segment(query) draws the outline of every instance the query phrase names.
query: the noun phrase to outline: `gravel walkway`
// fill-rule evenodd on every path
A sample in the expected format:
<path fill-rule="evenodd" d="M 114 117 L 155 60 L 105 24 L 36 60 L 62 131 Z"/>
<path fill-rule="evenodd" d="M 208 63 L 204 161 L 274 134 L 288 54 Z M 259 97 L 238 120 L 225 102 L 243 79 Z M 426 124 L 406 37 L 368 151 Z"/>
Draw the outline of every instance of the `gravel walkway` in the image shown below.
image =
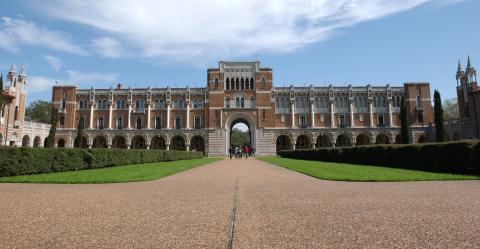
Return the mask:
<path fill-rule="evenodd" d="M 356 183 L 323 181 L 256 160 L 224 160 L 151 182 L 91 185 L 15 184 L 0 184 L 0 248 L 226 248 L 229 240 L 233 204 L 237 178 L 238 184 L 236 215 L 233 237 L 233 248 L 417 248 L 480 248 L 480 181 L 422 182 L 392 183 Z"/>

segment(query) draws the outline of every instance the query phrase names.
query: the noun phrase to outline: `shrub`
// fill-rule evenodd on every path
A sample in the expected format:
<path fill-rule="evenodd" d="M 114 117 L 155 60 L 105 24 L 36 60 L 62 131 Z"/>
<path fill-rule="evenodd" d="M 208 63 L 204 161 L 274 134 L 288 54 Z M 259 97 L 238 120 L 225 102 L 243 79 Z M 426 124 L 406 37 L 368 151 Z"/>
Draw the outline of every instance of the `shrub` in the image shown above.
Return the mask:
<path fill-rule="evenodd" d="M 6 147 L 0 146 L 0 176 L 6 176 L 32 174 L 53 172 L 74 170 L 99 168 L 124 165 L 177 160 L 201 158 L 203 153 L 197 152 L 175 151 L 145 150 L 99 149 L 88 150 L 90 149 L 66 148 L 24 148 Z"/>
<path fill-rule="evenodd" d="M 282 151 L 278 154 L 283 157 L 298 159 L 326 161 L 367 165 L 371 165 L 400 168 L 430 171 L 469 174 L 480 174 L 480 142 L 476 141 L 462 141 L 460 142 L 420 144 L 408 145 L 379 145 L 350 147 L 328 148 Z"/>

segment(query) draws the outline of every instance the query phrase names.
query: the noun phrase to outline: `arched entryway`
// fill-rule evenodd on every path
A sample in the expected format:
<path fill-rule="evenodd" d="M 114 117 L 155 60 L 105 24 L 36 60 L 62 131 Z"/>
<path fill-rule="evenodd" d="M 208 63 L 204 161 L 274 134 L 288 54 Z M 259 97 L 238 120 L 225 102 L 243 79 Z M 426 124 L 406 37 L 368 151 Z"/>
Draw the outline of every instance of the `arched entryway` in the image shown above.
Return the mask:
<path fill-rule="evenodd" d="M 317 138 L 316 142 L 316 146 L 317 148 L 322 147 L 332 147 L 332 145 L 330 137 L 327 135 L 319 135 Z"/>
<path fill-rule="evenodd" d="M 94 138 L 92 147 L 95 148 L 107 148 L 107 142 L 105 137 L 103 136 L 98 136 Z"/>
<path fill-rule="evenodd" d="M 310 139 L 307 135 L 303 134 L 299 136 L 298 135 L 296 142 L 295 149 L 306 149 L 310 148 L 310 143 L 311 145 Z"/>
<path fill-rule="evenodd" d="M 425 134 L 421 134 L 418 138 L 418 143 L 426 143 L 426 139 L 427 141 Z"/>
<path fill-rule="evenodd" d="M 231 123 L 229 138 L 230 136 L 230 146 L 234 148 L 237 147 L 251 146 L 251 134 L 249 124 L 246 120 L 242 119 L 238 119 Z"/>
<path fill-rule="evenodd" d="M 366 134 L 359 134 L 356 139 L 356 145 L 369 145 L 371 144 L 370 139 L 370 137 Z"/>
<path fill-rule="evenodd" d="M 150 147 L 151 149 L 155 149 L 166 150 L 166 144 L 165 140 L 162 136 L 158 136 L 158 135 L 152 138 Z"/>
<path fill-rule="evenodd" d="M 276 152 L 282 151 L 285 150 L 291 150 L 292 148 L 291 142 L 290 138 L 286 135 L 281 135 L 277 137 L 276 142 Z"/>
<path fill-rule="evenodd" d="M 112 140 L 112 144 L 111 148 L 120 149 L 125 149 L 127 148 L 126 143 L 126 139 L 122 136 L 115 136 Z"/>
<path fill-rule="evenodd" d="M 232 132 L 235 128 L 239 126 L 244 132 L 248 132 L 249 137 L 249 141 L 243 142 L 243 144 L 251 147 L 256 150 L 255 131 L 255 123 L 254 119 L 250 114 L 242 112 L 232 114 L 225 122 L 225 127 L 227 130 L 227 137 L 225 145 L 225 149 L 224 153 L 228 153 L 228 149 L 233 146 L 231 137 L 234 132 Z"/>
<path fill-rule="evenodd" d="M 63 139 L 59 139 L 57 142 L 57 147 L 60 148 L 64 148 L 65 146 L 65 140 Z"/>
<path fill-rule="evenodd" d="M 131 144 L 131 148 L 134 149 L 146 149 L 145 139 L 141 136 L 137 135 L 132 138 Z"/>
<path fill-rule="evenodd" d="M 401 139 L 401 135 L 399 134 L 398 133 L 395 137 L 395 144 L 401 144 L 402 143 Z"/>
<path fill-rule="evenodd" d="M 83 137 L 76 138 L 74 144 L 75 147 L 80 148 L 87 148 L 88 146 L 87 142 L 87 138 L 85 136 L 81 136 Z"/>
<path fill-rule="evenodd" d="M 390 142 L 390 141 L 387 135 L 383 134 L 378 134 L 376 138 L 376 144 L 389 144 Z"/>
<path fill-rule="evenodd" d="M 25 135 L 22 139 L 22 147 L 29 147 L 30 145 L 30 137 L 27 135 Z"/>
<path fill-rule="evenodd" d="M 350 146 L 352 145 L 351 140 L 348 135 L 344 134 L 342 134 L 338 136 L 336 140 L 336 147 Z"/>
<path fill-rule="evenodd" d="M 41 145 L 41 138 L 38 136 L 37 135 L 34 139 L 33 147 L 40 147 Z"/>
<path fill-rule="evenodd" d="M 205 153 L 205 141 L 203 137 L 198 135 L 197 136 L 193 136 L 190 143 L 190 147 L 189 150 L 191 151 L 195 151 L 202 152 L 204 155 Z"/>
<path fill-rule="evenodd" d="M 181 136 L 177 135 L 173 137 L 172 138 L 170 144 L 170 150 L 186 151 L 185 139 Z"/>

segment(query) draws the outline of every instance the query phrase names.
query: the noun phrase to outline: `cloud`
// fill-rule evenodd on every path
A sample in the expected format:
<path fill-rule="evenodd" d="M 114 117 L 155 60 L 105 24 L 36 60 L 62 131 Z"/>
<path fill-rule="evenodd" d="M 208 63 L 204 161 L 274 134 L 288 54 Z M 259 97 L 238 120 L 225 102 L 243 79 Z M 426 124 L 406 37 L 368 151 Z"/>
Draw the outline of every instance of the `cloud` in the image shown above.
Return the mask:
<path fill-rule="evenodd" d="M 28 92 L 46 92 L 51 91 L 52 87 L 58 81 L 52 78 L 40 76 L 33 76 L 28 78 L 28 84 L 26 88 Z"/>
<path fill-rule="evenodd" d="M 119 41 L 114 38 L 110 37 L 100 37 L 102 38 L 97 38 L 92 41 L 92 45 L 95 51 L 99 54 L 104 57 L 111 58 L 118 58 L 122 56 L 124 56 L 124 52 L 122 46 Z"/>
<path fill-rule="evenodd" d="M 75 0 L 67 1 L 53 0 L 42 7 L 50 16 L 93 27 L 103 32 L 106 36 L 92 41 L 102 56 L 116 58 L 125 56 L 125 51 L 131 51 L 130 56 L 145 58 L 173 58 L 177 59 L 220 58 L 250 55 L 257 53 L 287 53 L 329 38 L 339 29 L 409 10 L 427 3 L 457 2 L 457 0 L 290 0 L 231 0 L 227 1 L 213 0 L 196 1 L 192 0 L 140 0 L 136 1 L 122 0 Z"/>
<path fill-rule="evenodd" d="M 54 50 L 66 52 L 79 55 L 86 55 L 87 53 L 85 50 L 69 41 L 69 35 L 65 33 L 57 31 L 53 31 L 36 25 L 35 23 L 21 19 L 15 19 L 8 17 L 2 17 L 0 27 L 2 30 L 0 37 L 5 37 L 9 39 L 6 44 L 5 41 L 0 41 L 0 47 L 12 51 L 19 51 L 18 45 L 22 44 L 43 46 Z"/>
<path fill-rule="evenodd" d="M 68 81 L 72 83 L 73 84 L 86 84 L 90 86 L 94 85 L 99 83 L 106 84 L 112 83 L 118 79 L 119 77 L 117 73 L 113 73 L 91 72 L 84 72 L 72 70 L 68 70 L 67 73 L 69 77 Z"/>
<path fill-rule="evenodd" d="M 62 64 L 61 60 L 57 57 L 49 55 L 45 55 L 44 58 L 55 71 L 59 71 L 60 67 L 61 69 Z"/>
<path fill-rule="evenodd" d="M 57 84 L 61 84 L 76 85 L 82 88 L 99 87 L 106 88 L 119 79 L 119 75 L 116 73 L 92 72 L 86 72 L 71 70 L 66 70 L 68 77 L 61 79 L 56 79 L 49 77 L 40 76 L 36 76 L 28 77 L 28 83 L 27 90 L 30 92 L 50 92 L 53 85 Z"/>

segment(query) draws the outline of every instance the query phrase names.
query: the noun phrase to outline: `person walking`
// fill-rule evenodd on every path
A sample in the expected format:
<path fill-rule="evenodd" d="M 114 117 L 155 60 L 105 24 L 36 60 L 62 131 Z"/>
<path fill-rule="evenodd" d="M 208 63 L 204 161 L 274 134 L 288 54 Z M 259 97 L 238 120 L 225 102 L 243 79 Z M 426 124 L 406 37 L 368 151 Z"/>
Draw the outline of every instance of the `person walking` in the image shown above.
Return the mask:
<path fill-rule="evenodd" d="M 230 146 L 228 152 L 229 154 L 229 158 L 232 159 L 233 148 Z"/>

